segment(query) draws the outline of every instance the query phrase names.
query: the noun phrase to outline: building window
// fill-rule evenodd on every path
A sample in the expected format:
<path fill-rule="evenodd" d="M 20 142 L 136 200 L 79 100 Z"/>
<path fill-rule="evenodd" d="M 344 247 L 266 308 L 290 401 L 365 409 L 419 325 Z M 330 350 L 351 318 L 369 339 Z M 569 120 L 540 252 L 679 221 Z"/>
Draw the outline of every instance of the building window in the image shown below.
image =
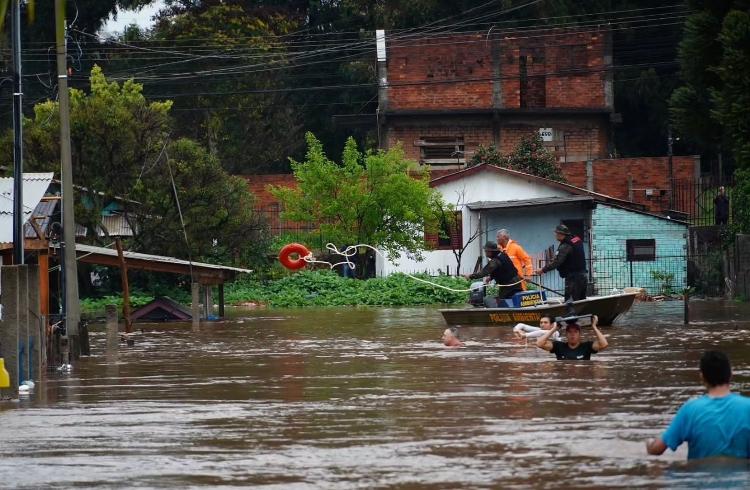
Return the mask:
<path fill-rule="evenodd" d="M 429 246 L 436 250 L 460 250 L 463 245 L 462 218 L 462 211 L 455 211 L 453 223 L 446 218 L 441 219 L 439 234 L 426 234 L 425 239 Z"/>
<path fill-rule="evenodd" d="M 655 239 L 626 239 L 626 245 L 627 261 L 654 261 L 656 254 L 656 246 Z"/>
<path fill-rule="evenodd" d="M 420 158 L 422 163 L 431 164 L 442 164 L 446 165 L 455 164 L 461 164 L 465 163 L 465 146 L 463 137 L 423 137 L 413 143 L 420 148 Z"/>
<path fill-rule="evenodd" d="M 543 75 L 538 75 L 539 72 L 544 73 L 544 60 L 543 56 L 533 56 L 521 55 L 519 58 L 519 104 L 521 108 L 544 108 L 546 105 L 546 77 Z M 541 67 L 534 67 L 534 63 L 541 64 Z M 529 71 L 533 72 L 530 75 Z"/>

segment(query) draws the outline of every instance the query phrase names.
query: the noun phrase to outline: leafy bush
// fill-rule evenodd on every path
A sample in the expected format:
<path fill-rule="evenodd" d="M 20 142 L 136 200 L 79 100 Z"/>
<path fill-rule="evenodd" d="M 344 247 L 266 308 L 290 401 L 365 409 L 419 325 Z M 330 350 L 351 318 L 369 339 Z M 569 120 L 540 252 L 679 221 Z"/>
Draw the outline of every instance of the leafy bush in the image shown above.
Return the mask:
<path fill-rule="evenodd" d="M 458 293 L 435 287 L 415 280 L 403 274 L 394 274 L 386 278 L 377 278 L 364 281 L 343 278 L 330 271 L 302 271 L 274 281 L 265 283 L 252 279 L 246 279 L 227 285 L 225 297 L 228 303 L 259 302 L 275 307 L 332 306 L 360 305 L 397 306 L 460 303 L 467 301 L 468 294 L 464 292 Z M 430 277 L 425 275 L 416 276 L 453 289 L 468 289 L 468 283 L 465 279 L 449 276 Z"/>
<path fill-rule="evenodd" d="M 116 305 L 121 310 L 123 301 L 121 296 L 112 295 L 98 298 L 84 298 L 80 300 L 80 304 L 82 315 L 91 316 L 101 314 L 105 311 L 105 307 L 112 304 Z M 154 299 L 154 297 L 146 294 L 134 293 L 130 297 L 131 308 L 138 308 L 148 303 Z"/>

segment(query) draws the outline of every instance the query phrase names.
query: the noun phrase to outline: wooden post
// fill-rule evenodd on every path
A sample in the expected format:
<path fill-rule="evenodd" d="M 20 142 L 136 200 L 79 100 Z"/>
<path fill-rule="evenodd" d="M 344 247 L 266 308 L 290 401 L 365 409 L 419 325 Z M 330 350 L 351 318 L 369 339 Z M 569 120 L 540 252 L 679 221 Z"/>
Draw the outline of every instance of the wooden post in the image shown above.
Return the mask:
<path fill-rule="evenodd" d="M 132 322 L 130 315 L 130 306 L 129 289 L 127 267 L 124 257 L 121 240 L 117 237 L 116 242 L 116 246 L 118 254 L 118 258 L 120 263 L 121 276 L 121 280 L 123 292 L 123 313 L 125 325 L 125 332 L 129 334 L 131 332 Z"/>
<path fill-rule="evenodd" d="M 40 311 L 42 316 L 49 317 L 49 257 L 47 250 L 42 250 L 38 256 L 39 276 Z"/>
<path fill-rule="evenodd" d="M 191 291 L 192 297 L 191 307 L 192 319 L 192 326 L 195 327 L 199 326 L 200 322 L 200 283 L 192 283 L 192 287 Z"/>
<path fill-rule="evenodd" d="M 212 309 L 212 294 L 211 285 L 204 285 L 204 318 L 208 320 L 210 318 Z"/>
<path fill-rule="evenodd" d="M 686 289 L 684 293 L 684 324 L 687 325 L 689 324 L 689 289 Z"/>
<path fill-rule="evenodd" d="M 225 315 L 225 309 L 224 288 L 224 284 L 222 281 L 218 286 L 218 296 L 219 314 L 219 318 L 223 319 Z"/>
<path fill-rule="evenodd" d="M 106 315 L 106 323 L 107 345 L 107 354 L 117 352 L 119 340 L 118 323 L 118 318 L 116 305 L 108 305 L 105 307 Z"/>

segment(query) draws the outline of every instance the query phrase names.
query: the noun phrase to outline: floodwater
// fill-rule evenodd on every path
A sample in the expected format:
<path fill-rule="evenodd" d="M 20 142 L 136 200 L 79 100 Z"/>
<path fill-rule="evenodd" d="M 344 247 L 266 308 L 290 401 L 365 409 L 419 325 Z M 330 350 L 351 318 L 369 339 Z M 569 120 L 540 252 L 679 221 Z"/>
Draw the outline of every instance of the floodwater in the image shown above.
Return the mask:
<path fill-rule="evenodd" d="M 419 488 L 750 487 L 747 466 L 685 463 L 686 448 L 657 457 L 646 457 L 643 440 L 660 433 L 684 400 L 701 393 L 696 366 L 703 349 L 716 348 L 726 351 L 734 362 L 736 391 L 750 391 L 750 311 L 745 307 L 697 301 L 692 326 L 682 326 L 682 303 L 640 304 L 614 327 L 606 329 L 612 347 L 589 363 L 559 362 L 547 353 L 514 340 L 509 332 L 469 340 L 465 349 L 446 350 L 438 341 L 445 324 L 433 308 L 401 308 L 233 311 L 236 320 L 203 325 L 194 332 L 189 325 L 147 325 L 133 348 L 122 346 L 117 358 L 105 355 L 105 334 L 92 333 L 92 357 L 82 360 L 71 373 L 51 375 L 27 400 L 0 403 L 0 488 L 237 488 L 255 486 L 286 488 Z"/>

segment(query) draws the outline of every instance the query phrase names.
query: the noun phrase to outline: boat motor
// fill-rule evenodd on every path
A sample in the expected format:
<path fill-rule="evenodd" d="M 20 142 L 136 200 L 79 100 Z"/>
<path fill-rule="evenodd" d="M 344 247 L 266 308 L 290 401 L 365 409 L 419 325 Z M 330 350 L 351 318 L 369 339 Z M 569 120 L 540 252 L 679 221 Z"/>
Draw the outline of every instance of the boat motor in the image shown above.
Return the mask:
<path fill-rule="evenodd" d="M 469 301 L 470 304 L 476 307 L 484 307 L 485 305 L 486 287 L 485 283 L 481 281 L 478 281 L 471 284 L 470 289 L 471 289 Z"/>

